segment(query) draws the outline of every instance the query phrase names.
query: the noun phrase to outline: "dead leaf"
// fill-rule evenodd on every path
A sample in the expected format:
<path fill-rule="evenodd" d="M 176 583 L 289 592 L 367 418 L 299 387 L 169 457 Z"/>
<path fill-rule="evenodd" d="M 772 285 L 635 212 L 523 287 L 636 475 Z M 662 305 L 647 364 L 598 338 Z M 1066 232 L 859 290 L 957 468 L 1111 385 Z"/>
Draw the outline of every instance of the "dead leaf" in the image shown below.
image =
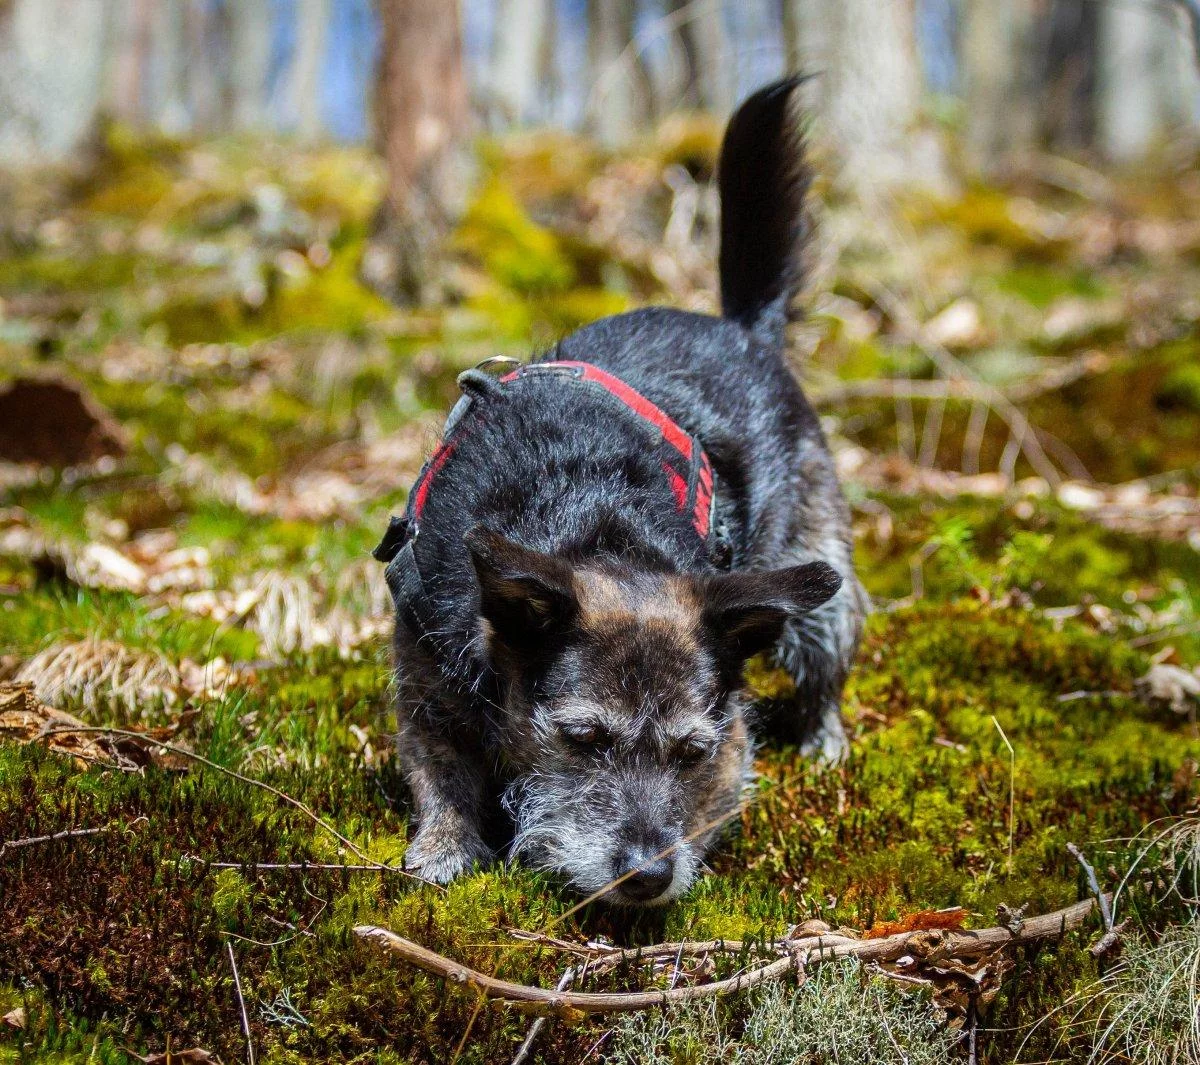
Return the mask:
<path fill-rule="evenodd" d="M 27 1021 L 26 1011 L 24 1007 L 17 1007 L 4 1015 L 0 1020 L 5 1025 L 11 1028 L 19 1030 L 25 1029 Z"/>
<path fill-rule="evenodd" d="M 25 463 L 61 468 L 94 462 L 100 459 L 121 457 L 128 450 L 127 436 L 116 420 L 78 386 L 65 380 L 21 378 L 13 381 L 0 393 L 0 458 L 10 462 Z"/>
<path fill-rule="evenodd" d="M 976 302 L 967 298 L 962 298 L 950 304 L 924 325 L 923 333 L 928 341 L 948 348 L 961 349 L 981 346 L 987 339 L 987 332 L 984 326 L 980 309 Z"/>
<path fill-rule="evenodd" d="M 1014 962 L 1002 951 L 969 961 L 956 961 L 935 965 L 923 965 L 920 972 L 934 984 L 933 997 L 936 1004 L 947 1012 L 954 1021 L 966 1017 L 972 1000 L 979 1006 L 986 1006 L 992 1002 L 1001 988 L 1004 976 L 1014 967 Z"/>
<path fill-rule="evenodd" d="M 130 771 L 151 765 L 170 770 L 182 770 L 189 767 L 189 760 L 182 755 L 162 748 L 161 744 L 170 740 L 176 746 L 175 734 L 195 717 L 196 710 L 182 715 L 169 726 L 128 734 L 133 730 L 124 730 L 120 735 L 93 731 L 76 717 L 40 702 L 31 683 L 1 683 L 0 688 L 0 733 L 21 743 L 43 743 L 52 751 L 73 758 L 82 769 L 93 764 Z"/>
<path fill-rule="evenodd" d="M 863 939 L 879 939 L 898 934 L 937 929 L 954 930 L 961 929 L 969 912 L 960 906 L 941 910 L 923 910 L 908 914 L 896 921 L 878 922 L 861 935 Z"/>

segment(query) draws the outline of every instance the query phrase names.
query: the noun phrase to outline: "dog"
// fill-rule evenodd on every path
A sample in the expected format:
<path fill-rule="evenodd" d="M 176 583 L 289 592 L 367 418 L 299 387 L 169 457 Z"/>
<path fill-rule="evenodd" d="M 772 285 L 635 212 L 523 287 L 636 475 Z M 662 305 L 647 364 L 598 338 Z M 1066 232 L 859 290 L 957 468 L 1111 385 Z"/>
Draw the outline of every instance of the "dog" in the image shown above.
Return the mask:
<path fill-rule="evenodd" d="M 464 391 L 436 450 L 377 550 L 396 606 L 394 653 L 399 758 L 416 804 L 417 831 L 405 855 L 406 869 L 441 884 L 497 856 L 490 825 L 507 820 L 510 856 L 562 875 L 584 894 L 631 906 L 667 902 L 688 890 L 708 849 L 737 810 L 750 775 L 756 733 L 795 741 L 807 755 L 838 761 L 848 748 L 839 708 L 842 688 L 856 651 L 868 602 L 853 569 L 849 515 L 819 423 L 785 361 L 784 335 L 802 279 L 809 226 L 804 197 L 810 184 L 793 107 L 798 78 L 764 87 L 740 106 L 728 125 L 719 159 L 721 318 L 656 307 L 620 314 L 583 327 L 527 367 L 480 367 L 459 377 Z M 768 721 L 754 722 L 743 688 L 744 663 L 765 652 L 795 680 L 796 698 Z"/>

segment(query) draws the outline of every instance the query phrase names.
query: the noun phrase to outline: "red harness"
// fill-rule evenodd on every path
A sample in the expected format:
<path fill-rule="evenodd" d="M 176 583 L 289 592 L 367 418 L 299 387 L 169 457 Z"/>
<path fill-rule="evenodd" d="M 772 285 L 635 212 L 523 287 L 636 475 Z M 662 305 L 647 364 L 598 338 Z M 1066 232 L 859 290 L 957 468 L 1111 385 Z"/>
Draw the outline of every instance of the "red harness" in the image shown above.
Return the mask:
<path fill-rule="evenodd" d="M 591 364 L 579 361 L 553 361 L 524 366 L 499 378 L 500 386 L 525 378 L 552 373 L 599 386 L 657 429 L 668 452 L 662 464 L 679 511 L 689 511 L 695 531 L 703 539 L 707 539 L 710 527 L 714 480 L 710 460 L 699 443 L 658 407 L 620 379 Z M 465 412 L 456 410 L 451 414 L 443 440 L 420 473 L 412 491 L 411 520 L 419 522 L 435 476 L 453 454 L 459 441 Z M 469 395 L 463 398 L 469 403 L 473 397 Z"/>
<path fill-rule="evenodd" d="M 505 388 L 528 378 L 552 375 L 613 397 L 646 423 L 662 452 L 661 466 L 679 512 L 687 514 L 697 535 L 709 547 L 714 501 L 714 472 L 703 446 L 664 412 L 622 380 L 591 364 L 579 361 L 549 361 L 522 366 L 497 379 L 478 368 L 466 372 L 458 378 L 464 393 L 449 415 L 441 443 L 423 467 L 411 491 L 404 517 L 393 517 L 384 538 L 372 555 L 387 564 L 386 576 L 398 609 L 419 629 L 425 628 L 427 609 L 411 545 L 418 535 L 420 521 L 438 472 L 447 464 L 469 427 L 480 414 L 479 399 L 503 394 Z"/>

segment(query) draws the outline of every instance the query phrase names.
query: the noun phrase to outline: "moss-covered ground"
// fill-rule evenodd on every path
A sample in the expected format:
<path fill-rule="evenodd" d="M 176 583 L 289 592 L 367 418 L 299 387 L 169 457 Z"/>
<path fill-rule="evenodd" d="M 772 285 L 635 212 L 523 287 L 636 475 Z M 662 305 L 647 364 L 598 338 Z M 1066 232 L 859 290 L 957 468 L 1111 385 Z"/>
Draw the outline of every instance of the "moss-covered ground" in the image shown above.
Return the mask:
<path fill-rule="evenodd" d="M 1133 686 L 1160 650 L 1187 666 L 1200 660 L 1200 553 L 1181 533 L 1108 520 L 1037 486 L 998 494 L 934 494 L 871 478 L 849 480 L 862 576 L 879 603 L 845 699 L 854 752 L 842 768 L 814 769 L 791 750 L 762 750 L 756 794 L 692 893 L 671 907 L 637 915 L 585 907 L 553 880 L 513 867 L 484 870 L 441 891 L 377 869 L 257 868 L 261 865 L 399 863 L 411 807 L 389 746 L 387 641 L 333 623 L 380 613 L 379 580 L 367 556 L 420 464 L 460 369 L 494 353 L 521 354 L 594 317 L 653 299 L 711 308 L 711 212 L 698 211 L 685 243 L 663 239 L 674 186 L 710 175 L 712 131 L 675 128 L 634 156 L 610 160 L 579 141 L 536 139 L 487 147 L 481 193 L 459 230 L 444 303 L 401 314 L 359 284 L 357 271 L 380 181 L 371 162 L 352 154 L 230 144 L 147 143 L 115 131 L 94 173 L 44 176 L 22 188 L 0 227 L 0 376 L 58 375 L 82 385 L 120 421 L 131 441 L 124 459 L 69 476 L 6 469 L 0 508 L 0 668 L 8 678 L 47 649 L 101 639 L 178 662 L 234 664 L 218 685 L 181 696 L 198 712 L 178 738 L 203 759 L 188 770 L 87 768 L 35 745 L 0 742 L 0 840 L 89 828 L 103 831 L 0 852 L 0 1016 L 23 1006 L 24 1028 L 0 1025 L 0 1061 L 112 1062 L 198 1045 L 232 1062 L 246 1057 L 229 951 L 236 959 L 258 1061 L 510 1061 L 528 1026 L 526 1018 L 479 1005 L 465 990 L 397 964 L 350 934 L 353 924 L 376 923 L 505 978 L 553 984 L 566 963 L 556 950 L 511 939 L 510 928 L 637 944 L 677 938 L 770 937 L 809 917 L 861 930 L 917 910 L 963 905 L 976 925 L 992 924 L 1000 902 L 1049 911 L 1089 893 L 1068 842 L 1082 846 L 1110 886 L 1133 859 L 1144 826 L 1194 808 L 1200 736 L 1193 719 L 1143 704 Z M 1056 188 L 976 189 L 934 204 L 914 199 L 904 224 L 920 237 L 925 312 L 969 298 L 980 321 L 944 341 L 985 379 L 1003 385 L 1100 351 L 1106 369 L 1032 401 L 1029 413 L 1102 482 L 1139 478 L 1193 500 L 1200 449 L 1199 237 L 1163 235 L 1163 221 L 1200 200 L 1196 185 L 1171 176 L 1121 185 L 1104 209 Z M 895 283 L 887 250 L 866 237 L 851 239 L 813 306 L 813 385 L 898 373 L 929 378 L 933 369 L 872 297 L 871 277 Z M 1086 947 L 1094 930 L 1021 955 L 983 1021 L 979 1061 L 1011 1062 L 1034 1022 L 1101 975 Z M 181 700 L 148 683 L 133 704 L 51 676 L 46 699 L 94 724 L 162 724 L 179 715 Z M 902 407 L 864 400 L 827 413 L 836 448 L 904 451 Z M 71 560 L 99 544 L 172 577 L 130 588 L 79 565 L 51 566 L 32 539 Z M 553 1063 L 605 1055 L 606 1022 L 545 1030 L 537 1053 Z M 1089 1033 L 1051 1020 L 1032 1032 L 1023 1061 L 1086 1055 Z M 957 467 L 971 410 L 951 403 L 926 458 Z M 205 602 L 275 581 L 272 609 L 214 611 Z M 1162 922 L 1151 872 L 1125 906 L 1147 928 Z M 979 457 L 991 469 L 1006 442 L 992 419 Z M 350 849 L 277 794 L 295 797 L 355 845 Z M 835 232 L 852 216 L 832 195 L 825 210 Z M 752 677 L 764 698 L 786 698 L 775 676 Z M 736 1005 L 720 1014 L 736 1035 Z"/>

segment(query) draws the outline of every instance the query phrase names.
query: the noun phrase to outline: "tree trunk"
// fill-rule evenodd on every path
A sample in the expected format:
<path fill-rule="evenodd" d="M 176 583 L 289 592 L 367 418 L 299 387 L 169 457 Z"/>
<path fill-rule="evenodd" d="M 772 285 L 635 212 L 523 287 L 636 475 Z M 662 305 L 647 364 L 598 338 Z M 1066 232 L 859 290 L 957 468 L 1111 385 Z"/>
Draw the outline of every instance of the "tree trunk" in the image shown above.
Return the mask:
<path fill-rule="evenodd" d="M 288 100 L 297 135 L 303 140 L 311 142 L 320 138 L 323 128 L 321 113 L 321 89 L 332 0 L 296 0 L 295 40 L 288 83 Z"/>
<path fill-rule="evenodd" d="M 7 0 L 0 4 L 0 165 L 26 165 L 69 160 L 94 132 L 103 93 L 106 0 Z"/>
<path fill-rule="evenodd" d="M 387 197 L 376 223 L 376 232 L 363 262 L 364 279 L 391 298 L 408 303 L 421 301 L 434 286 L 441 244 L 464 207 L 469 179 L 469 162 L 465 144 L 469 121 L 468 95 L 464 69 L 458 4 L 449 0 L 378 0 L 382 30 L 376 106 L 379 144 L 387 166 Z"/>
<path fill-rule="evenodd" d="M 205 0 L 190 0 L 186 13 L 186 27 L 189 56 L 189 84 L 192 106 L 192 131 L 208 135 L 220 127 L 227 116 L 226 108 L 228 92 L 228 58 L 229 44 L 223 31 L 224 8 L 216 8 Z"/>
<path fill-rule="evenodd" d="M 844 182 L 859 191 L 906 182 L 937 183 L 941 176 L 941 159 L 931 138 L 920 136 L 917 128 L 920 111 L 922 83 L 916 46 L 915 0 L 835 0 L 826 7 L 828 17 L 827 58 L 817 85 L 822 130 L 842 162 Z"/>
<path fill-rule="evenodd" d="M 552 123 L 556 121 L 555 106 L 562 96 L 562 78 L 558 60 L 559 28 L 558 14 L 554 0 L 546 0 L 547 23 L 537 58 L 539 77 L 540 114 L 543 119 Z"/>
<path fill-rule="evenodd" d="M 267 126 L 268 84 L 268 70 L 270 62 L 273 26 L 270 0 L 237 0 L 229 9 L 231 42 L 230 71 L 230 87 L 232 121 L 236 129 L 257 130 Z"/>
<path fill-rule="evenodd" d="M 1056 149 L 1077 151 L 1094 144 L 1096 125 L 1097 36 L 1100 5 L 1092 0 L 1053 0 L 1049 20 L 1044 70 L 1041 78 L 1040 137 Z"/>
<path fill-rule="evenodd" d="M 1177 7 L 1112 2 L 1104 5 L 1100 13 L 1098 106 L 1097 115 L 1099 146 L 1107 157 L 1118 162 L 1134 161 L 1165 141 L 1168 135 L 1193 120 L 1197 89 L 1196 67 L 1191 59 L 1189 39 L 1183 23 L 1183 13 Z"/>
<path fill-rule="evenodd" d="M 190 81 L 191 54 L 188 30 L 188 0 L 160 0 L 155 6 L 155 16 L 152 34 L 150 73 L 145 91 L 149 115 L 153 123 L 169 133 L 180 134 L 191 128 L 193 120 Z"/>
<path fill-rule="evenodd" d="M 154 0 L 124 0 L 121 9 L 120 30 L 115 54 L 110 90 L 111 106 L 115 116 L 126 122 L 137 125 L 146 121 L 145 104 L 146 85 L 151 60 L 154 18 Z"/>
<path fill-rule="evenodd" d="M 831 11 L 833 0 L 779 0 L 779 13 L 785 51 L 786 68 L 789 73 L 802 73 L 823 76 L 829 60 Z"/>
<path fill-rule="evenodd" d="M 644 126 L 649 116 L 653 93 L 644 61 L 629 47 L 635 36 L 636 0 L 588 0 L 588 61 L 590 89 L 587 122 L 593 133 L 602 143 L 612 146 L 627 142 L 636 131 Z"/>
<path fill-rule="evenodd" d="M 505 119 L 520 126 L 536 118 L 541 64 L 546 38 L 552 26 L 552 0 L 499 0 L 496 6 L 492 48 L 491 79 L 492 90 Z"/>
<path fill-rule="evenodd" d="M 1037 134 L 1038 61 L 1037 0 L 968 0 L 965 6 L 960 50 L 967 119 L 967 147 L 970 164 L 978 171 L 990 173 L 1013 155 L 1033 148 Z"/>
<path fill-rule="evenodd" d="M 725 115 L 733 108 L 735 91 L 732 56 L 721 0 L 668 0 L 667 15 L 675 15 L 683 20 L 679 25 L 678 34 L 683 58 L 684 74 L 681 96 L 685 106 L 704 109 Z"/>

